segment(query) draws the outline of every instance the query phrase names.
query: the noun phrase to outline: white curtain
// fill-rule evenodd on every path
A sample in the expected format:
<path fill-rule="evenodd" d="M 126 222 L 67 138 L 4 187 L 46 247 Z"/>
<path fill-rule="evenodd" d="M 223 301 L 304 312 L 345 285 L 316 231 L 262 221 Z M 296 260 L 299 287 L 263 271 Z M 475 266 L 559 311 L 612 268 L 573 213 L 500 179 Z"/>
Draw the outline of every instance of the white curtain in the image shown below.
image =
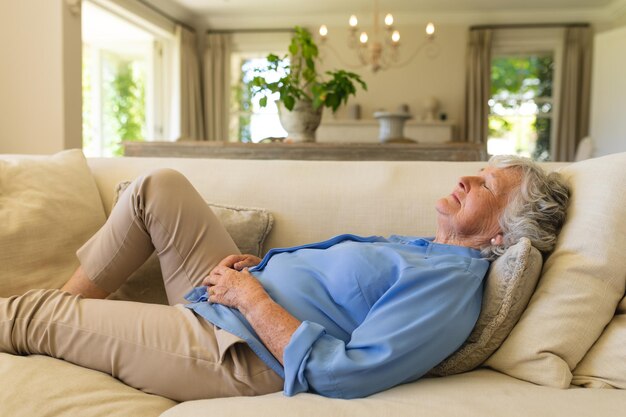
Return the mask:
<path fill-rule="evenodd" d="M 552 160 L 559 161 L 574 161 L 577 147 L 581 140 L 589 134 L 590 91 L 592 43 L 592 32 L 590 27 L 572 27 L 565 30 L 561 90 L 559 104 L 560 105 L 555 154 Z"/>
<path fill-rule="evenodd" d="M 204 118 L 202 104 L 202 91 L 200 75 L 200 65 L 197 48 L 197 38 L 195 33 L 181 25 L 177 25 L 176 32 L 180 48 L 180 140 L 204 140 Z"/>
<path fill-rule="evenodd" d="M 469 142 L 486 144 L 488 137 L 488 120 L 489 112 L 488 101 L 490 97 L 491 75 L 491 51 L 493 34 L 491 29 L 471 29 L 469 33 L 469 38 L 467 59 L 466 86 L 466 131 L 464 137 Z"/>
<path fill-rule="evenodd" d="M 204 85 L 206 132 L 206 140 L 211 141 L 228 141 L 230 78 L 230 66 L 231 36 L 228 34 L 219 34 L 215 33 L 207 35 L 205 52 L 204 57 Z"/>

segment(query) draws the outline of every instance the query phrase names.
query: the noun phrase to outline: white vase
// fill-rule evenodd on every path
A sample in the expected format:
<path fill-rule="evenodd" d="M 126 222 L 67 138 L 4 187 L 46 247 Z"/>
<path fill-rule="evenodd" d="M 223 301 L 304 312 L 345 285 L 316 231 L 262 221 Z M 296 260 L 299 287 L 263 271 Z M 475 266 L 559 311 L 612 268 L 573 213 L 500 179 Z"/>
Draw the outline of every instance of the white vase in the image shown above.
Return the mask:
<path fill-rule="evenodd" d="M 411 114 L 405 113 L 379 112 L 375 112 L 374 117 L 379 120 L 379 140 L 382 142 L 403 141 L 407 140 L 403 133 L 405 121 L 412 118 Z"/>
<path fill-rule="evenodd" d="M 279 117 L 281 124 L 288 134 L 286 142 L 315 142 L 316 137 L 315 133 L 321 122 L 321 119 L 323 107 L 314 110 L 311 101 L 305 100 L 298 100 L 291 111 L 287 110 L 284 106 L 282 102 L 278 102 Z"/>

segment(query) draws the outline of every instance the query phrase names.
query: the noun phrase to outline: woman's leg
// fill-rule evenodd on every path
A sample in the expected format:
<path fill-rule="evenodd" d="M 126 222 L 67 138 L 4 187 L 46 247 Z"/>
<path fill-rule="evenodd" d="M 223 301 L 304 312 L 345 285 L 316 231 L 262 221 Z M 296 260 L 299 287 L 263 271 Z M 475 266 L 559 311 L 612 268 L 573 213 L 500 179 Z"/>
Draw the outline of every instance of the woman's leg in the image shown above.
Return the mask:
<path fill-rule="evenodd" d="M 263 363 L 242 340 L 219 329 L 181 305 L 167 306 L 120 301 L 87 299 L 59 290 L 35 290 L 23 295 L 0 300 L 0 351 L 15 354 L 43 354 L 107 373 L 138 389 L 180 401 L 240 395 L 257 395 L 282 390 L 283 380 Z M 156 249 L 162 267 L 169 303 L 181 303 L 185 294 L 199 283 L 222 258 L 239 251 L 221 224 L 192 186 L 181 174 L 171 170 L 158 170 L 136 180 L 122 196 L 106 223 L 77 253 L 82 265 L 64 289 L 85 289 L 96 297 L 116 290 L 137 267 Z"/>
<path fill-rule="evenodd" d="M 68 292 L 96 298 L 101 298 L 115 291 L 156 249 L 160 262 L 167 294 L 170 305 L 184 302 L 184 295 L 200 283 L 205 276 L 227 255 L 240 253 L 230 236 L 203 199 L 183 175 L 171 169 L 159 169 L 135 180 L 121 196 L 104 226 L 82 247 L 77 252 L 81 266 L 62 289 Z"/>
<path fill-rule="evenodd" d="M 282 390 L 283 381 L 256 356 L 245 343 L 233 343 L 232 337 L 180 305 L 168 306 L 120 301 L 87 299 L 56 290 L 32 290 L 23 295 L 0 300 L 0 351 L 13 354 L 43 354 L 59 358 L 75 364 L 107 373 L 136 388 L 178 401 L 242 395 L 258 395 Z"/>

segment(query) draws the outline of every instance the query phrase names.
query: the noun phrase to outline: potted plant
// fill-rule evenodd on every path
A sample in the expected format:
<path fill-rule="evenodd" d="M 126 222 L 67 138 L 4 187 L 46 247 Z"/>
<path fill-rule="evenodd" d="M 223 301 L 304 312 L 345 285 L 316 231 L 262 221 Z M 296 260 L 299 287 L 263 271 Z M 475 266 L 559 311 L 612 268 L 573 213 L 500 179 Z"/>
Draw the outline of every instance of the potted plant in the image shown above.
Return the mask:
<path fill-rule="evenodd" d="M 263 94 L 260 100 L 260 105 L 265 108 L 269 96 L 278 91 L 280 97 L 277 101 L 281 123 L 289 135 L 288 140 L 296 142 L 315 142 L 315 131 L 320 124 L 323 107 L 328 107 L 335 113 L 340 105 L 347 103 L 349 95 L 356 95 L 356 83 L 367 91 L 367 86 L 358 74 L 342 70 L 325 71 L 325 79 L 317 72 L 316 65 L 319 52 L 310 32 L 303 28 L 296 26 L 289 48 L 289 54 L 281 58 L 273 53 L 267 56 L 268 66 L 259 71 L 283 71 L 284 75 L 276 81 L 268 82 L 263 76 L 257 75 L 250 81 L 249 86 L 253 96 L 259 93 Z"/>

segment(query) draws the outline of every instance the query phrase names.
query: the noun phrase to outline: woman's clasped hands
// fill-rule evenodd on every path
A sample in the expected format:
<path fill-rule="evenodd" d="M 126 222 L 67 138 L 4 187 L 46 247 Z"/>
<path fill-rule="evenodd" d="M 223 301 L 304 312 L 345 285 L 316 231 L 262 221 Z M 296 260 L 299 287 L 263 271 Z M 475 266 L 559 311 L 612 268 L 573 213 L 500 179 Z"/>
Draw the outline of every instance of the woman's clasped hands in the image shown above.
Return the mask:
<path fill-rule="evenodd" d="M 259 264 L 261 259 L 253 255 L 245 254 L 240 255 L 231 255 L 223 259 L 210 273 L 201 284 L 207 286 L 208 301 L 239 309 L 243 314 L 248 309 L 264 300 L 269 298 L 261 284 L 248 270 L 248 268 Z"/>

